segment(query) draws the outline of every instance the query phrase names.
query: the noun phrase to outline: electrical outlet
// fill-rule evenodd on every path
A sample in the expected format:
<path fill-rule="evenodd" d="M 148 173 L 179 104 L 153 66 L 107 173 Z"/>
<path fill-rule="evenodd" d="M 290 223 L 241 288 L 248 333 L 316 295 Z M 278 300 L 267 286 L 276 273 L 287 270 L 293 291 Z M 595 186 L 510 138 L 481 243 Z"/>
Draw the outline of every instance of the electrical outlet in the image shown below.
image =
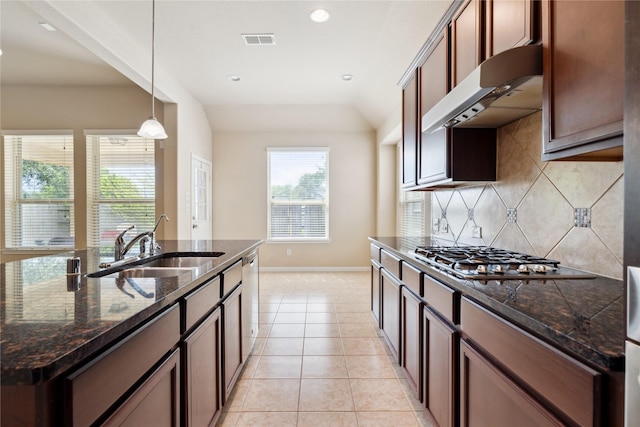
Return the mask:
<path fill-rule="evenodd" d="M 482 238 L 482 227 L 478 226 L 473 226 L 471 232 L 473 238 Z"/>
<path fill-rule="evenodd" d="M 291 250 L 289 247 L 286 251 L 286 255 L 289 256 L 291 256 Z"/>
<path fill-rule="evenodd" d="M 448 233 L 448 224 L 446 218 L 442 218 L 439 223 L 439 232 L 442 233 Z"/>
<path fill-rule="evenodd" d="M 439 222 L 440 222 L 439 218 L 432 218 L 432 233 L 438 233 L 439 229 Z"/>

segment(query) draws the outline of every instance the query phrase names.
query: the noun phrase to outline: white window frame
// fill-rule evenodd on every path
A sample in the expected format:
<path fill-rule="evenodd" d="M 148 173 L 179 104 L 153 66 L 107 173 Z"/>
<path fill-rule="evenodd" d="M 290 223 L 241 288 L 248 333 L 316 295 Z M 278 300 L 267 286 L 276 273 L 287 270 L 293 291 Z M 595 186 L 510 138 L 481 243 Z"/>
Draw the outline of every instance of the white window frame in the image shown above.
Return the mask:
<path fill-rule="evenodd" d="M 330 209 L 330 177 L 330 151 L 329 147 L 267 147 L 267 241 L 271 243 L 301 243 L 308 242 L 313 243 L 326 242 L 330 242 L 330 225 L 329 221 L 330 217 L 329 213 Z M 271 175 L 272 169 L 270 152 L 289 152 L 293 153 L 312 152 L 321 152 L 326 153 L 326 192 L 324 201 L 318 201 L 302 200 L 298 203 L 307 205 L 314 204 L 323 204 L 325 207 L 325 236 L 321 237 L 272 237 L 271 222 L 271 208 L 272 204 L 271 187 Z M 290 200 L 288 204 L 292 204 Z"/>
<path fill-rule="evenodd" d="M 11 185 L 11 189 L 7 188 L 3 189 L 3 196 L 5 200 L 4 227 L 2 247 L 8 251 L 37 251 L 66 250 L 74 248 L 75 243 L 52 244 L 48 243 L 40 245 L 16 245 L 14 241 L 9 242 L 13 233 L 23 225 L 14 212 L 20 211 L 19 206 L 35 205 L 66 204 L 70 206 L 69 218 L 70 224 L 70 237 L 75 238 L 75 202 L 74 175 L 75 163 L 73 155 L 71 155 L 70 198 L 48 199 L 23 199 L 22 194 L 22 171 L 21 164 L 18 164 L 18 159 L 22 160 L 22 153 L 13 153 L 14 158 L 10 159 L 5 158 L 6 142 L 5 137 L 15 137 L 44 136 L 70 138 L 71 154 L 74 148 L 73 129 L 59 129 L 57 130 L 12 130 L 2 131 L 2 146 L 4 162 L 12 162 L 13 166 L 11 170 L 13 174 L 9 182 L 4 181 L 8 178 L 3 177 L 4 186 Z"/>

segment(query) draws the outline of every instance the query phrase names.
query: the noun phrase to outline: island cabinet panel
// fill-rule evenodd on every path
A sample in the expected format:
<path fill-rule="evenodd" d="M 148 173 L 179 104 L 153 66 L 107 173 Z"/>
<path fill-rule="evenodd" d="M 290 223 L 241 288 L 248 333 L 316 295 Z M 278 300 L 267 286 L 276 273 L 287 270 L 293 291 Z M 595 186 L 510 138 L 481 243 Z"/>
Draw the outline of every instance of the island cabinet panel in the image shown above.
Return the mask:
<path fill-rule="evenodd" d="M 221 341 L 222 343 L 221 308 L 217 308 L 185 339 L 184 364 L 183 368 L 185 373 L 184 384 L 186 406 L 185 411 L 185 425 L 191 427 L 215 425 L 222 408 Z"/>
<path fill-rule="evenodd" d="M 380 327 L 380 320 L 381 300 L 380 296 L 381 292 L 380 285 L 380 270 L 381 266 L 375 260 L 371 260 L 371 310 L 374 317 L 376 321 L 377 326 Z"/>
<path fill-rule="evenodd" d="M 563 1 L 543 0 L 542 5 L 542 31 L 544 72 L 543 77 L 543 160 L 582 158 L 586 160 L 619 160 L 622 155 L 623 107 L 624 93 L 624 1 L 607 0 L 603 1 Z"/>
<path fill-rule="evenodd" d="M 172 308 L 150 322 L 85 366 L 65 378 L 64 383 L 65 403 L 65 417 L 67 425 L 80 426 L 90 425 L 95 422 L 114 404 L 123 397 L 132 386 L 137 382 L 177 344 L 180 338 L 180 318 L 179 305 L 175 304 Z"/>
<path fill-rule="evenodd" d="M 103 425 L 109 427 L 113 426 L 126 427 L 152 426 L 157 427 L 178 427 L 180 423 L 180 351 L 176 349 L 169 358 L 160 365 L 136 391 L 131 395 Z"/>
<path fill-rule="evenodd" d="M 520 381 L 527 389 L 532 390 L 550 405 L 559 411 L 558 415 L 582 426 L 595 426 L 601 424 L 602 390 L 602 374 L 557 350 L 522 330 L 496 316 L 465 297 L 461 301 L 461 329 L 464 336 L 493 359 L 499 361 L 501 368 Z"/>
<path fill-rule="evenodd" d="M 411 292 L 406 286 L 401 286 L 401 326 L 402 334 L 401 343 L 402 347 L 401 356 L 401 364 L 406 378 L 411 388 L 420 401 L 422 397 L 421 394 L 422 386 L 421 382 L 422 368 L 422 308 L 423 304 L 420 298 Z"/>
<path fill-rule="evenodd" d="M 210 311 L 211 311 L 220 300 L 221 286 L 220 276 L 217 276 L 205 284 L 192 293 L 185 297 L 184 302 L 184 327 L 182 332 L 189 330 L 199 322 Z"/>
<path fill-rule="evenodd" d="M 541 405 L 521 388 L 502 373 L 487 359 L 461 339 L 460 344 L 460 370 L 461 374 L 460 385 L 460 426 L 510 426 L 527 427 L 560 426 L 566 425 Z"/>
<path fill-rule="evenodd" d="M 484 59 L 482 32 L 482 24 L 483 0 L 467 0 L 461 5 L 456 14 L 452 19 L 450 24 L 451 44 L 451 89 L 455 87 L 467 77 Z"/>
<path fill-rule="evenodd" d="M 222 306 L 223 320 L 223 373 L 224 395 L 223 403 L 227 401 L 243 365 L 242 338 L 242 286 L 240 286 L 230 295 L 225 299 Z"/>
<path fill-rule="evenodd" d="M 458 342 L 458 335 L 457 330 L 440 318 L 432 309 L 425 307 L 423 311 L 424 324 L 423 353 L 424 351 L 423 382 L 424 405 L 437 425 L 441 427 L 453 427 L 457 425 L 457 386 L 458 358 L 457 354 Z"/>
<path fill-rule="evenodd" d="M 222 279 L 222 283 L 221 290 L 222 288 L 221 298 L 228 294 L 238 285 L 242 282 L 242 260 L 239 260 L 230 267 L 223 271 L 221 275 Z"/>
<path fill-rule="evenodd" d="M 539 2 L 534 0 L 485 0 L 485 57 L 488 58 L 512 48 L 530 44 L 538 39 L 538 28 Z"/>
<path fill-rule="evenodd" d="M 383 268 L 380 275 L 381 285 L 381 320 L 382 330 L 394 358 L 399 364 L 400 360 L 400 291 L 401 283 Z"/>
<path fill-rule="evenodd" d="M 416 185 L 417 175 L 418 123 L 419 118 L 418 97 L 418 91 L 419 85 L 418 81 L 419 75 L 414 71 L 413 75 L 403 88 L 402 93 L 402 120 L 403 124 L 402 137 L 402 188 L 408 188 Z"/>

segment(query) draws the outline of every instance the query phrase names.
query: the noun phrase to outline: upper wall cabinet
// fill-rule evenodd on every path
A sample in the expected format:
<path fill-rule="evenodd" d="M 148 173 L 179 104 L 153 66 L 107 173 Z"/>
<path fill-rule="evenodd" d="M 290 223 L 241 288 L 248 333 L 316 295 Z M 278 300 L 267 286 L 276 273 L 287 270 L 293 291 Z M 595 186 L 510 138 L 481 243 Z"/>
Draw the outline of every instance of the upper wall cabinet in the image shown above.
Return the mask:
<path fill-rule="evenodd" d="M 402 156 L 403 160 L 402 175 L 402 185 L 404 189 L 416 185 L 417 167 L 417 154 L 419 117 L 418 96 L 418 75 L 415 71 L 413 75 L 404 87 L 402 92 L 403 100 L 403 125 Z"/>
<path fill-rule="evenodd" d="M 485 0 L 485 57 L 488 58 L 514 47 L 522 46 L 530 44 L 538 39 L 538 3 L 533 0 Z"/>
<path fill-rule="evenodd" d="M 542 34 L 544 50 L 543 103 L 543 160 L 567 159 L 594 160 L 620 160 L 622 156 L 623 109 L 624 89 L 624 1 L 559 1 L 543 0 L 542 5 Z"/>
<path fill-rule="evenodd" d="M 482 22 L 483 2 L 480 0 L 467 0 L 460 7 L 452 19 L 450 24 L 451 42 L 451 88 L 455 87 L 477 67 L 484 59 L 482 31 Z"/>
<path fill-rule="evenodd" d="M 451 40 L 451 88 L 455 87 L 477 67 L 482 61 L 508 49 L 529 44 L 538 39 L 537 22 L 537 3 L 532 0 L 467 0 L 460 7 L 450 22 Z"/>

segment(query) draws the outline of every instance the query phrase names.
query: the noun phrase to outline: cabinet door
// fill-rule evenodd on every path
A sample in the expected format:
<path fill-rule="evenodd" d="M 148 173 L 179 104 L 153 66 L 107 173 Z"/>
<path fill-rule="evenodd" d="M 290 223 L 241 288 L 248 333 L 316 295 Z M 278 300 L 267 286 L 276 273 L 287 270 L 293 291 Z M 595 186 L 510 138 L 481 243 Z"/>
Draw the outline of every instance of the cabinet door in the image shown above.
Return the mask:
<path fill-rule="evenodd" d="M 242 284 L 223 302 L 223 328 L 224 332 L 223 339 L 223 352 L 224 356 L 223 360 L 224 384 L 225 389 L 224 400 L 228 399 L 239 374 L 243 364 L 242 355 Z"/>
<path fill-rule="evenodd" d="M 400 283 L 388 273 L 385 269 L 381 269 L 381 274 L 380 278 L 381 282 L 381 318 L 382 330 L 389 345 L 391 351 L 396 361 L 400 362 L 400 295 Z"/>
<path fill-rule="evenodd" d="M 404 286 L 401 287 L 402 338 L 401 365 L 409 384 L 415 393 L 417 398 L 421 400 L 422 344 L 422 301 Z"/>
<path fill-rule="evenodd" d="M 371 310 L 373 315 L 376 320 L 379 328 L 380 326 L 380 266 L 372 260 L 371 267 Z"/>
<path fill-rule="evenodd" d="M 565 425 L 526 392 L 502 373 L 487 359 L 471 347 L 462 339 L 460 345 L 460 396 L 461 412 L 460 426 L 511 426 L 526 427 L 559 426 Z"/>
<path fill-rule="evenodd" d="M 529 44 L 537 40 L 537 14 L 535 8 L 538 4 L 532 0 L 485 0 L 485 16 L 486 58 L 490 57 L 512 48 Z"/>
<path fill-rule="evenodd" d="M 451 22 L 451 87 L 454 88 L 478 66 L 483 61 L 484 57 L 482 45 L 481 28 L 481 21 L 483 4 L 481 0 L 467 0 L 456 13 Z"/>
<path fill-rule="evenodd" d="M 147 379 L 118 409 L 103 425 L 108 426 L 136 427 L 141 426 L 178 427 L 180 415 L 180 391 L 179 376 L 180 350 L 175 350 L 170 357 L 155 370 Z"/>
<path fill-rule="evenodd" d="M 446 29 L 435 41 L 432 49 L 424 63 L 420 68 L 420 80 L 426 84 L 421 84 L 420 109 L 421 115 L 427 112 L 449 92 L 448 38 Z M 450 176 L 446 129 L 442 128 L 430 133 L 421 133 L 419 157 L 419 171 L 418 180 L 419 184 L 436 181 Z"/>
<path fill-rule="evenodd" d="M 558 1 L 544 0 L 542 4 L 542 35 L 544 48 L 543 101 L 543 160 L 580 156 L 598 159 L 596 152 L 601 151 L 602 158 L 611 157 L 615 159 L 621 157 L 624 87 L 624 1 Z"/>
<path fill-rule="evenodd" d="M 185 355 L 184 359 L 185 385 L 185 399 L 186 403 L 185 414 L 186 420 L 185 425 L 194 427 L 201 426 L 214 425 L 220 413 L 222 407 L 221 390 L 221 309 L 218 308 L 206 318 L 204 322 L 185 339 Z"/>
<path fill-rule="evenodd" d="M 456 385 L 457 377 L 457 347 L 458 333 L 453 327 L 443 321 L 429 308 L 425 307 L 423 311 L 424 321 L 424 376 L 423 381 L 424 405 L 434 419 L 440 427 L 452 427 L 457 425 Z"/>
<path fill-rule="evenodd" d="M 402 93 L 403 99 L 403 130 L 402 153 L 403 162 L 402 163 L 402 187 L 408 187 L 415 186 L 417 173 L 417 156 L 418 122 L 418 75 L 415 71 L 414 74 L 403 89 Z"/>

